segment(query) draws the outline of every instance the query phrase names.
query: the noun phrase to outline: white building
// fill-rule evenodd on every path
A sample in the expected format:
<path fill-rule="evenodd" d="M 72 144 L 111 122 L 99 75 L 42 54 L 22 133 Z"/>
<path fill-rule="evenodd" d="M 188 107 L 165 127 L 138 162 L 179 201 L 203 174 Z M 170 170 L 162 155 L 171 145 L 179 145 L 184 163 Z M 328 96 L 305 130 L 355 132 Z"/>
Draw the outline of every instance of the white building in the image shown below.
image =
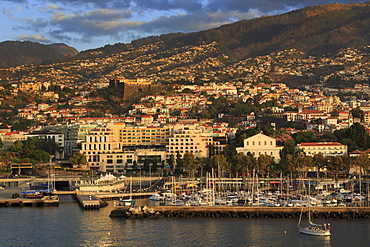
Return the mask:
<path fill-rule="evenodd" d="M 280 160 L 280 151 L 281 151 L 283 147 L 277 146 L 276 145 L 276 140 L 273 138 L 268 136 L 261 133 L 260 133 L 245 139 L 244 142 L 244 147 L 237 147 L 236 149 L 237 153 L 242 153 L 246 154 L 251 153 L 254 157 L 258 158 L 261 154 L 266 155 L 273 157 L 275 162 L 278 163 Z"/>
<path fill-rule="evenodd" d="M 299 148 L 303 150 L 307 156 L 313 156 L 316 154 L 320 154 L 320 153 L 325 157 L 342 156 L 346 154 L 347 154 L 348 147 L 338 142 L 310 142 L 308 143 L 301 143 L 297 145 L 298 147 Z"/>

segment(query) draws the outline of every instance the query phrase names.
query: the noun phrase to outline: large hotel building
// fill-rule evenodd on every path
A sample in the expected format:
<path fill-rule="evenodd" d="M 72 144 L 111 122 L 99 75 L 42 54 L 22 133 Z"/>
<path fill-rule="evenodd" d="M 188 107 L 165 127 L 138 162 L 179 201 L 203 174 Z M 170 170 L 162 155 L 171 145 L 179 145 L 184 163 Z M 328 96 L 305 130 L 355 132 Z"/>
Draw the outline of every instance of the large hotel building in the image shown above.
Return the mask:
<path fill-rule="evenodd" d="M 81 153 L 85 154 L 88 163 L 84 169 L 98 170 L 109 172 L 123 172 L 133 169 L 135 165 L 140 169 L 142 168 L 146 159 L 157 160 L 158 167 L 162 166 L 165 161 L 173 154 L 176 158 L 179 154 L 182 157 L 187 152 L 193 153 L 195 157 L 210 157 L 209 147 L 211 146 L 220 153 L 227 143 L 227 136 L 219 133 L 214 135 L 211 128 L 206 128 L 193 125 L 170 125 L 166 127 L 134 126 L 127 126 L 123 123 L 111 123 L 104 127 L 98 127 L 85 136 L 85 141 L 81 143 Z"/>

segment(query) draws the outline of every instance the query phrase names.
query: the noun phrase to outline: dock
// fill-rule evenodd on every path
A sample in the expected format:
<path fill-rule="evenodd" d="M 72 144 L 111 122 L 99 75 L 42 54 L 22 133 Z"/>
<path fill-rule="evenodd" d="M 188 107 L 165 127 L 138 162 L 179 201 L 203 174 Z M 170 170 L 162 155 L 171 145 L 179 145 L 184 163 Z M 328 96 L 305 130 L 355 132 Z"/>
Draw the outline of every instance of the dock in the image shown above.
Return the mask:
<path fill-rule="evenodd" d="M 18 207 L 29 206 L 36 206 L 40 207 L 47 206 L 59 206 L 59 197 L 56 195 L 47 195 L 40 198 L 21 198 L 22 192 L 20 189 L 3 189 L 1 190 L 0 191 L 0 206 Z M 12 196 L 16 194 L 20 195 L 18 196 L 20 197 L 14 197 Z"/>

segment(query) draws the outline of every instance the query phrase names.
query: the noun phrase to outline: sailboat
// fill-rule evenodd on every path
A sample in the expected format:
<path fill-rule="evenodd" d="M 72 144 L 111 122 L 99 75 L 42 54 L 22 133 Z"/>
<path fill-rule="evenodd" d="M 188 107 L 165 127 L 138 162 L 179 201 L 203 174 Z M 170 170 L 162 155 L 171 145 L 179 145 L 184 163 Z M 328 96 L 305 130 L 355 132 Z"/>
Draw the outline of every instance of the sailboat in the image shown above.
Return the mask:
<path fill-rule="evenodd" d="M 308 213 L 309 215 L 309 221 L 307 225 L 306 226 L 302 226 L 300 225 L 301 221 L 302 211 L 301 214 L 300 219 L 298 225 L 298 226 L 300 233 L 311 235 L 320 236 L 330 236 L 331 234 L 330 223 L 326 224 L 317 224 L 312 222 L 311 219 L 311 214 L 310 209 Z"/>
<path fill-rule="evenodd" d="M 312 217 L 312 212 L 310 207 L 311 201 L 310 197 L 308 197 L 308 224 L 304 225 L 306 226 L 301 226 L 302 217 L 303 209 L 303 205 L 301 212 L 298 224 L 298 228 L 300 232 L 301 233 L 310 235 L 321 236 L 330 236 L 331 234 L 331 232 L 330 223 L 321 224 L 313 223 L 311 219 Z"/>
<path fill-rule="evenodd" d="M 133 200 L 132 197 L 132 175 L 130 178 L 130 194 L 129 199 L 124 199 L 122 198 L 119 202 L 120 205 L 123 206 L 134 206 L 134 205 L 136 201 L 137 200 Z"/>

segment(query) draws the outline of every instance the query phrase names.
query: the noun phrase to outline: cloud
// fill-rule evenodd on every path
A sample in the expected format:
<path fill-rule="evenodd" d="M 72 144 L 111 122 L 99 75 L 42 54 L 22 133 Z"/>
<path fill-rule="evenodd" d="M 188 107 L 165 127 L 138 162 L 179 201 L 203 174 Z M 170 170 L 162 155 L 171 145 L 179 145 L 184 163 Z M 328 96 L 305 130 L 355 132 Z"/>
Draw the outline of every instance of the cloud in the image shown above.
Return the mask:
<path fill-rule="evenodd" d="M 91 42 L 95 37 L 104 36 L 119 38 L 121 30 L 130 30 L 143 24 L 143 22 L 125 21 L 132 16 L 130 11 L 120 11 L 108 9 L 101 9 L 88 12 L 84 14 L 80 13 L 74 14 L 69 14 L 59 11 L 52 16 L 49 21 L 49 25 L 53 26 L 53 31 L 49 33 L 55 38 L 61 38 L 65 39 L 68 33 L 78 37 L 85 42 Z"/>
<path fill-rule="evenodd" d="M 8 17 L 3 20 L 12 21 L 10 26 L 13 30 L 32 31 L 54 40 L 66 42 L 85 43 L 95 42 L 99 40 L 103 42 L 130 42 L 132 39 L 174 32 L 192 32 L 209 29 L 244 19 L 250 19 L 265 15 L 281 14 L 291 10 L 317 4 L 330 4 L 333 0 L 313 0 L 309 1 L 297 0 L 1 0 L 0 4 L 3 14 Z M 337 3 L 354 3 L 359 0 L 338 0 Z M 15 10 L 20 6 L 25 9 Z"/>
<path fill-rule="evenodd" d="M 25 40 L 37 42 L 47 43 L 51 43 L 51 42 L 48 38 L 40 36 L 41 35 L 32 35 L 30 36 L 22 34 L 23 35 L 20 35 L 16 37 L 14 37 L 14 39 L 19 40 Z"/>
<path fill-rule="evenodd" d="M 275 14 L 283 13 L 289 11 L 293 9 L 301 8 L 306 6 L 319 5 L 330 4 L 334 1 L 312 0 L 309 1 L 305 0 L 208 0 L 206 8 L 212 11 L 217 11 L 219 10 L 224 12 L 233 11 L 245 12 L 254 9 L 264 13 L 264 14 L 268 14 L 277 13 Z M 358 3 L 358 0 L 348 0 L 340 1 L 335 1 L 343 4 L 354 3 Z"/>
<path fill-rule="evenodd" d="M 10 19 L 14 19 L 14 17 L 11 10 L 6 8 L 3 8 L 2 11 L 2 13 L 8 17 Z"/>
<path fill-rule="evenodd" d="M 59 10 L 60 9 L 57 5 L 53 4 L 46 4 L 47 7 L 54 10 Z"/>
<path fill-rule="evenodd" d="M 181 10 L 192 13 L 193 12 L 197 12 L 203 9 L 203 2 L 205 1 L 197 0 L 133 0 L 132 3 L 138 8 L 143 10 L 147 9 L 162 10 L 174 10 L 176 9 Z"/>
<path fill-rule="evenodd" d="M 132 15 L 131 11 L 119 11 L 112 9 L 97 9 L 99 10 L 94 10 L 86 13 L 85 16 L 85 18 L 92 20 L 102 20 L 106 21 L 113 20 L 117 20 L 128 19 L 132 17 Z"/>
<path fill-rule="evenodd" d="M 76 8 L 76 6 L 82 6 L 86 7 L 89 6 L 93 8 L 105 8 L 124 9 L 133 8 L 143 10 L 171 10 L 178 9 L 191 12 L 200 10 L 203 6 L 203 0 L 104 0 L 67 0 L 69 1 L 61 0 L 40 0 L 40 1 L 57 3 Z"/>
<path fill-rule="evenodd" d="M 194 14 L 180 14 L 172 16 L 162 16 L 153 20 L 153 21 L 144 24 L 139 28 L 146 32 L 151 33 L 185 32 L 199 31 L 212 28 L 217 27 L 221 25 L 226 24 L 231 22 L 230 15 L 220 12 L 216 12 L 214 13 L 203 13 L 202 15 Z"/>

